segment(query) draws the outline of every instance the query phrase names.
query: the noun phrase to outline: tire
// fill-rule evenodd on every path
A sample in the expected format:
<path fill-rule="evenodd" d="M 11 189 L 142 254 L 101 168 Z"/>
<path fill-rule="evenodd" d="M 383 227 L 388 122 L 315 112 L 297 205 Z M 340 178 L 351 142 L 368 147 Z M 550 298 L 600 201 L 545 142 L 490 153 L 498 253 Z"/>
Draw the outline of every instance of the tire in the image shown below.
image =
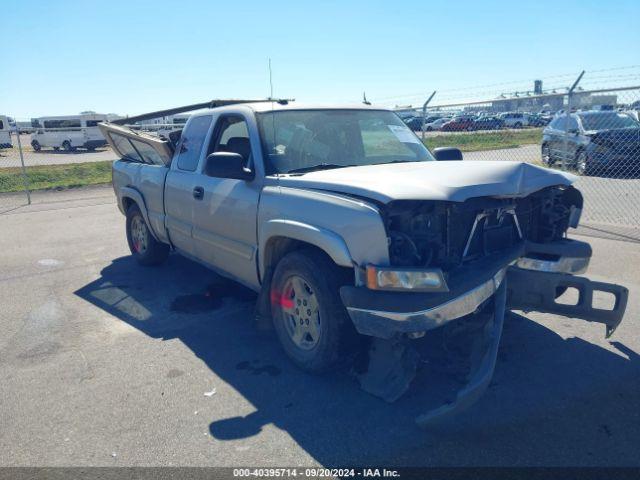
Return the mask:
<path fill-rule="evenodd" d="M 59 151 L 60 147 L 55 146 L 54 148 L 53 146 L 53 150 L 55 151 Z"/>
<path fill-rule="evenodd" d="M 522 128 L 522 123 L 518 122 L 517 121 L 514 125 L 515 130 L 516 129 L 518 129 Z"/>
<path fill-rule="evenodd" d="M 62 147 L 64 151 L 69 152 L 73 151 L 73 148 L 71 144 L 68 140 L 66 140 L 62 143 Z"/>
<path fill-rule="evenodd" d="M 301 250 L 292 252 L 284 256 L 277 265 L 273 276 L 271 294 L 271 309 L 274 326 L 280 342 L 286 354 L 297 366 L 306 371 L 316 373 L 327 371 L 337 366 L 348 346 L 357 336 L 355 330 L 339 296 L 339 287 L 349 281 L 346 274 L 325 255 L 315 250 Z"/>
<path fill-rule="evenodd" d="M 128 209 L 126 215 L 126 230 L 127 240 L 131 253 L 139 264 L 146 266 L 158 265 L 164 262 L 167 258 L 169 254 L 169 246 L 156 240 L 151 233 L 138 206 L 134 203 Z"/>
<path fill-rule="evenodd" d="M 589 176 L 593 174 L 593 169 L 590 163 L 587 155 L 584 150 L 580 150 L 576 155 L 575 166 L 576 173 L 582 176 Z"/>
<path fill-rule="evenodd" d="M 86 149 L 88 152 L 92 152 L 96 150 L 96 147 L 86 147 Z"/>
<path fill-rule="evenodd" d="M 31 145 L 34 151 L 38 152 L 40 151 L 42 147 L 41 146 L 37 140 L 33 140 L 31 143 Z"/>
<path fill-rule="evenodd" d="M 542 162 L 547 166 L 551 167 L 554 163 L 552 158 L 551 155 L 551 150 L 548 145 L 547 143 L 543 143 L 541 148 L 541 152 Z"/>

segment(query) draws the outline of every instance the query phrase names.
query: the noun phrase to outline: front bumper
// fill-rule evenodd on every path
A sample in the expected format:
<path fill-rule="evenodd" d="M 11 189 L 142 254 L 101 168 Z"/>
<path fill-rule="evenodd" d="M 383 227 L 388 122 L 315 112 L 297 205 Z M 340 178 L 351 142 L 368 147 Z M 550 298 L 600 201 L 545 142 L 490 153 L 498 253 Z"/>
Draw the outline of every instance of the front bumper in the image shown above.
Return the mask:
<path fill-rule="evenodd" d="M 529 242 L 512 247 L 508 251 L 491 255 L 449 272 L 447 282 L 451 291 L 432 293 L 373 291 L 365 287 L 343 286 L 340 291 L 343 302 L 358 332 L 362 334 L 385 339 L 389 339 L 398 334 L 410 334 L 428 331 L 442 326 L 452 321 L 475 312 L 485 302 L 492 297 L 502 284 L 509 266 L 514 264 L 522 269 L 544 272 L 576 274 L 585 272 L 592 252 L 588 243 L 564 239 L 550 244 L 540 244 Z"/>
<path fill-rule="evenodd" d="M 587 153 L 589 161 L 592 167 L 603 170 L 607 170 L 623 168 L 633 168 L 637 169 L 640 164 L 640 148 L 635 143 L 626 148 L 622 147 L 620 151 L 613 151 L 599 152 L 595 150 L 588 150 Z"/>

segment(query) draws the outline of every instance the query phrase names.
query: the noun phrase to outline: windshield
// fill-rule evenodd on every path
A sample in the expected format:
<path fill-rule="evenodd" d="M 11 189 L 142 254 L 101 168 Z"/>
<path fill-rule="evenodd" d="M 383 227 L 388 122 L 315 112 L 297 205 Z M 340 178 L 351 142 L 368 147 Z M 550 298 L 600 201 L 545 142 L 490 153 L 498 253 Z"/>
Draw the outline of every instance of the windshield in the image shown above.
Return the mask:
<path fill-rule="evenodd" d="M 358 166 L 397 162 L 414 162 L 435 160 L 416 135 L 407 127 L 397 115 L 388 111 L 362 110 L 297 110 L 287 111 L 264 112 L 257 115 L 265 152 L 265 163 L 267 174 L 289 173 L 350 166 Z"/>
<path fill-rule="evenodd" d="M 640 123 L 639 123 L 628 115 L 621 113 L 612 113 L 598 113 L 584 114 L 580 115 L 584 130 L 588 131 L 593 130 L 601 130 L 627 128 L 640 128 Z"/>

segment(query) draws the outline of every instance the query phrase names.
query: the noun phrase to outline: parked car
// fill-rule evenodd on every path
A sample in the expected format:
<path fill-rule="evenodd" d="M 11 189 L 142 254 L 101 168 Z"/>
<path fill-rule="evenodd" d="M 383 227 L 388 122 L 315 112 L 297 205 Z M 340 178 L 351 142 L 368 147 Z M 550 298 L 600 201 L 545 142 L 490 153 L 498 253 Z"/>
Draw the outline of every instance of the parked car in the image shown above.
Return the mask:
<path fill-rule="evenodd" d="M 505 122 L 501 119 L 495 116 L 481 116 L 473 121 L 472 128 L 473 126 L 473 130 L 494 130 L 504 128 Z"/>
<path fill-rule="evenodd" d="M 499 114 L 499 119 L 503 120 L 506 128 L 522 128 L 529 125 L 528 120 L 528 115 L 520 112 L 508 112 Z"/>
<path fill-rule="evenodd" d="M 409 122 L 405 122 L 412 130 L 417 131 L 421 131 L 424 123 L 426 129 L 426 125 L 435 121 L 441 118 L 440 116 L 435 116 L 431 115 L 426 117 L 418 116 L 412 118 Z"/>
<path fill-rule="evenodd" d="M 473 130 L 474 118 L 473 116 L 457 116 L 442 125 L 441 130 L 444 131 L 469 131 Z"/>
<path fill-rule="evenodd" d="M 607 111 L 586 111 L 557 117 L 543 130 L 542 149 L 542 158 L 544 163 L 550 166 L 563 160 L 567 166 L 574 168 L 580 175 L 589 175 L 624 169 L 630 172 L 640 173 L 640 122 L 627 113 Z"/>
<path fill-rule="evenodd" d="M 467 383 L 441 407 L 420 416 L 417 421 L 424 426 L 469 406 L 488 386 L 494 370 L 506 309 L 548 312 L 605 324 L 607 337 L 615 330 L 623 316 L 628 292 L 624 287 L 594 282 L 572 275 L 586 270 L 592 251 L 587 243 L 565 237 L 568 228 L 577 227 L 583 202 L 580 192 L 571 185 L 574 176 L 520 162 L 463 162 L 458 148 L 428 150 L 419 139 L 392 111 L 371 107 L 311 107 L 282 102 L 238 103 L 227 101 L 225 106 L 194 113 L 188 120 L 176 148 L 168 141 L 112 123 L 99 126 L 120 159 L 113 164 L 113 184 L 119 209 L 126 217 L 126 238 L 132 254 L 141 265 L 163 264 L 171 250 L 197 261 L 258 292 L 257 313 L 271 322 L 286 355 L 304 371 L 322 372 L 355 357 L 364 358 L 358 374 L 362 388 L 391 402 L 403 394 L 414 377 L 423 347 L 433 356 L 439 351 L 419 338 L 442 334 L 448 345 L 440 360 L 451 375 L 460 353 Z M 554 302 L 558 290 L 569 285 L 590 295 L 594 289 L 610 292 L 617 298 L 612 311 L 595 310 L 590 303 L 563 305 Z"/>
<path fill-rule="evenodd" d="M 447 117 L 443 117 L 435 120 L 425 125 L 425 131 L 436 131 L 441 130 L 443 125 L 450 121 L 451 119 Z"/>
<path fill-rule="evenodd" d="M 549 124 L 551 120 L 551 117 L 538 114 L 529 114 L 528 117 L 528 125 L 534 127 L 543 127 Z"/>

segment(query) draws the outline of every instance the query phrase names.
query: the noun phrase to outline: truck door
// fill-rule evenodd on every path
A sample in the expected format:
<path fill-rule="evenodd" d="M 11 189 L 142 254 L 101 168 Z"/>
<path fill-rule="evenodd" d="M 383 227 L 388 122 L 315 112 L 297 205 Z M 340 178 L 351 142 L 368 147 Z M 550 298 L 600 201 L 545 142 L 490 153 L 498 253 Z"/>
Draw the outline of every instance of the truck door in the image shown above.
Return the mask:
<path fill-rule="evenodd" d="M 166 224 L 170 239 L 175 248 L 188 255 L 197 256 L 193 238 L 194 210 L 197 202 L 201 200 L 199 192 L 201 188 L 200 183 L 201 177 L 200 173 L 196 171 L 202 156 L 203 146 L 210 130 L 213 119 L 213 115 L 204 115 L 191 118 L 182 134 L 165 183 L 165 202 Z"/>
<path fill-rule="evenodd" d="M 205 164 L 203 160 L 194 185 L 201 193 L 201 197 L 193 200 L 193 235 L 196 256 L 201 260 L 220 270 L 244 284 L 259 285 L 256 266 L 256 245 L 257 239 L 256 220 L 260 189 L 259 182 L 207 176 L 203 173 Z M 204 154 L 204 158 L 211 153 L 222 151 L 238 153 L 244 157 L 247 166 L 253 169 L 254 160 L 246 120 L 241 114 L 225 114 L 218 117 L 209 145 Z"/>

